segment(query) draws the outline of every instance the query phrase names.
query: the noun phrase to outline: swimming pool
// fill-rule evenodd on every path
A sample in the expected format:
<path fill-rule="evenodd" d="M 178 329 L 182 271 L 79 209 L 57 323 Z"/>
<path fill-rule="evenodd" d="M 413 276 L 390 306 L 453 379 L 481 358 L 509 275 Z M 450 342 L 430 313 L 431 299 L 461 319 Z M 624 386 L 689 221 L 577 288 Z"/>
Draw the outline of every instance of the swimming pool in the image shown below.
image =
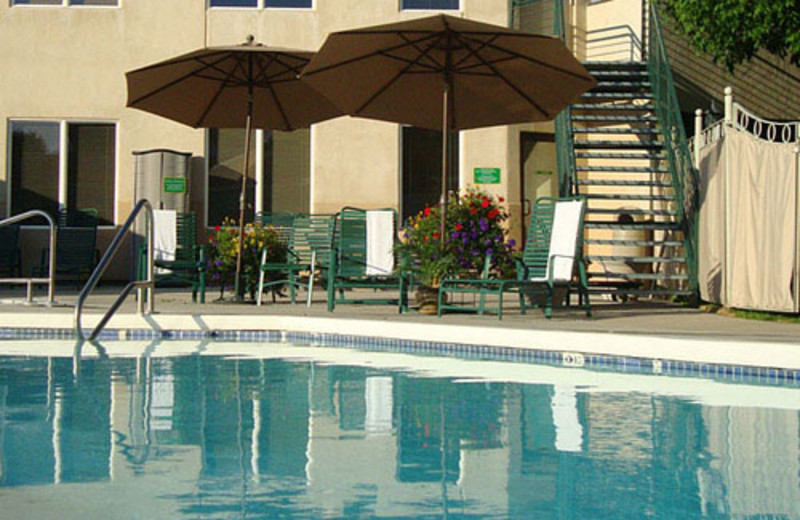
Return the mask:
<path fill-rule="evenodd" d="M 629 374 L 531 364 L 277 344 L 217 342 L 106 342 L 100 347 L 64 342 L 0 342 L 0 510 L 3 518 L 421 518 L 637 519 L 642 518 L 800 518 L 800 388 L 723 383 L 716 380 Z"/>

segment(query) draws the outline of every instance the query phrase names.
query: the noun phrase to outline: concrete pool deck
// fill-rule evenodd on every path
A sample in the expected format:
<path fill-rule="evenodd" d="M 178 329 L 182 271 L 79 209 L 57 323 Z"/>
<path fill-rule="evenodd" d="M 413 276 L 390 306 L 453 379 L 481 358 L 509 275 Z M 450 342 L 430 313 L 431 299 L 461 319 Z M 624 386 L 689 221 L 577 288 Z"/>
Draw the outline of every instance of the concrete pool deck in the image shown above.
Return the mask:
<path fill-rule="evenodd" d="M 136 314 L 134 298 L 130 296 L 106 328 L 110 330 L 205 331 L 258 330 L 318 333 L 554 351 L 745 366 L 800 370 L 800 324 L 746 320 L 666 303 L 645 301 L 622 303 L 593 301 L 593 318 L 587 318 L 579 308 L 555 309 L 551 320 L 546 320 L 539 309 L 532 309 L 525 315 L 510 307 L 501 322 L 495 315 L 449 314 L 439 318 L 416 313 L 398 314 L 395 306 L 338 305 L 334 314 L 326 311 L 323 291 L 315 292 L 313 305 L 291 304 L 285 297 L 276 303 L 267 300 L 261 308 L 249 303 L 214 302 L 219 295 L 215 290 L 207 292 L 207 304 L 192 304 L 189 291 L 160 289 L 156 293 L 156 314 L 143 316 Z M 57 306 L 21 305 L 25 293 L 2 286 L 0 293 L 0 329 L 72 329 L 77 291 L 71 287 L 60 287 L 56 294 Z M 84 310 L 83 328 L 92 328 L 121 290 L 113 286 L 100 288 L 88 300 Z"/>

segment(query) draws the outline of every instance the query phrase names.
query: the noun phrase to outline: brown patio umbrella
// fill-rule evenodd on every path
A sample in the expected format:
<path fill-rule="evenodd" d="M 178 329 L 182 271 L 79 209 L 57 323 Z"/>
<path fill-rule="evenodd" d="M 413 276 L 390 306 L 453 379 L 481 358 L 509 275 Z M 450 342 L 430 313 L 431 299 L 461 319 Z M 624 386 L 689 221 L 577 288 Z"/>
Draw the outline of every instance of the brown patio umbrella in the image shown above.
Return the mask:
<path fill-rule="evenodd" d="M 244 290 L 240 285 L 241 263 L 247 173 L 249 166 L 250 134 L 252 128 L 290 131 L 341 115 L 343 113 L 317 92 L 298 80 L 299 74 L 313 56 L 311 52 L 266 47 L 252 42 L 252 36 L 245 45 L 237 46 L 205 48 L 127 73 L 128 107 L 138 108 L 196 128 L 245 128 L 244 161 L 240 199 L 239 239 L 235 281 L 235 294 L 238 299 Z"/>
<path fill-rule="evenodd" d="M 301 78 L 322 93 L 349 115 L 394 122 L 443 131 L 442 206 L 442 227 L 444 227 L 450 138 L 450 131 L 498 125 L 550 120 L 587 90 L 595 85 L 595 80 L 558 39 L 445 15 L 430 17 L 330 34 L 322 47 L 304 70 Z"/>

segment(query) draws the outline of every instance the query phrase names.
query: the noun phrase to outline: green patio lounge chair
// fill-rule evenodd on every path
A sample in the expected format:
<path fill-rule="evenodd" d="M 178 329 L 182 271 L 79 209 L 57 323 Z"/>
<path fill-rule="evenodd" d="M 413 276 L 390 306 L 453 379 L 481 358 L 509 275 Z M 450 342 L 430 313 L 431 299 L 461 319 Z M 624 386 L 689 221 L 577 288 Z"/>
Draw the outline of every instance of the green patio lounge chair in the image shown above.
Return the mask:
<path fill-rule="evenodd" d="M 386 304 L 397 305 L 400 313 L 408 310 L 407 284 L 406 277 L 395 270 L 396 261 L 394 247 L 397 236 L 397 212 L 392 209 L 367 210 L 345 206 L 337 215 L 337 240 L 332 252 L 327 288 L 327 301 L 328 311 L 334 311 L 336 304 Z M 397 294 L 381 298 L 352 298 L 351 289 L 371 289 L 375 291 L 390 291 Z"/>
<path fill-rule="evenodd" d="M 21 254 L 19 245 L 20 227 L 17 223 L 0 227 L 0 275 L 6 274 L 11 277 L 17 276 L 21 276 Z"/>
<path fill-rule="evenodd" d="M 544 298 L 543 306 L 545 316 L 550 319 L 557 288 L 562 287 L 567 291 L 566 300 L 569 304 L 569 292 L 576 283 L 580 301 L 584 307 L 587 316 L 591 316 L 585 263 L 582 256 L 583 223 L 586 203 L 583 197 L 566 198 L 541 198 L 536 201 L 532 214 L 525 248 L 517 266 L 517 278 L 513 280 L 490 279 L 468 280 L 447 278 L 440 286 L 439 299 L 439 315 L 445 310 L 473 310 L 481 314 L 488 310 L 496 312 L 501 320 L 503 313 L 503 297 L 505 293 L 515 293 L 518 297 L 522 313 L 526 312 L 528 304 L 525 300 L 541 294 Z M 472 293 L 478 295 L 478 304 L 473 307 L 465 307 L 454 302 L 448 302 L 447 294 Z M 488 295 L 494 295 L 497 307 L 487 307 L 485 302 Z"/>
<path fill-rule="evenodd" d="M 262 250 L 256 303 L 261 306 L 264 290 L 288 286 L 291 303 L 296 303 L 296 288 L 307 288 L 307 305 L 310 306 L 316 277 L 325 275 L 329 261 L 331 248 L 334 239 L 335 221 L 334 215 L 326 214 L 296 214 L 292 219 L 289 236 L 286 260 L 282 262 L 269 262 L 267 249 Z"/>
<path fill-rule="evenodd" d="M 192 290 L 192 301 L 196 303 L 199 295 L 200 303 L 205 303 L 206 273 L 207 267 L 205 247 L 197 244 L 196 215 L 191 213 L 175 213 L 174 255 L 171 251 L 170 257 L 157 258 L 158 254 L 154 255 L 154 278 L 157 286 L 167 287 L 182 286 L 190 286 Z M 146 243 L 139 248 L 138 276 L 141 281 L 146 278 Z M 158 253 L 158 244 L 156 244 L 156 253 Z M 160 230 L 156 229 L 157 235 Z"/>
<path fill-rule="evenodd" d="M 88 277 L 94 269 L 99 259 L 99 252 L 97 248 L 97 233 L 98 219 L 96 209 L 83 209 L 82 210 L 64 211 L 59 212 L 57 219 L 58 224 L 56 239 L 56 276 L 60 278 L 64 276 L 74 278 L 77 287 L 80 288 L 84 276 Z M 39 276 L 46 276 L 49 270 L 49 247 L 42 250 L 40 259 Z"/>

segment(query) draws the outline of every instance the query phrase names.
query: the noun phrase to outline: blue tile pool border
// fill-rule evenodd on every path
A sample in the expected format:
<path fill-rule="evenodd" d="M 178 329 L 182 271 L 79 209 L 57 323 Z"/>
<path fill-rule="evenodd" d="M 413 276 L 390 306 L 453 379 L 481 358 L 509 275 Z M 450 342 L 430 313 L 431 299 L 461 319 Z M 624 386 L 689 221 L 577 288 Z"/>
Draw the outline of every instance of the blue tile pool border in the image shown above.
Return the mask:
<path fill-rule="evenodd" d="M 775 367 L 757 367 L 612 355 L 459 343 L 412 340 L 397 338 L 383 338 L 333 333 L 271 330 L 223 330 L 213 331 L 191 330 L 107 329 L 101 333 L 98 341 L 143 341 L 166 340 L 201 341 L 206 340 L 269 343 L 289 343 L 301 346 L 344 348 L 377 352 L 388 352 L 456 358 L 470 360 L 511 362 L 562 367 L 582 368 L 596 371 L 710 379 L 728 383 L 737 383 L 763 386 L 800 387 L 800 370 Z M 30 329 L 0 328 L 0 340 L 76 340 L 75 331 L 68 329 L 34 328 Z"/>

